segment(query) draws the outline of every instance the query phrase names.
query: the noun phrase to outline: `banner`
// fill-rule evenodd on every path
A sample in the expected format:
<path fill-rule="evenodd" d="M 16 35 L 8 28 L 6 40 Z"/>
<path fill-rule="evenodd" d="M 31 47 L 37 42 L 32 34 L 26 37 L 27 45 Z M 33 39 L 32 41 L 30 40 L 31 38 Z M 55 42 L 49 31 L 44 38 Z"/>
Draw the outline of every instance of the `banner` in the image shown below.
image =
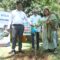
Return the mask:
<path fill-rule="evenodd" d="M 9 12 L 1 11 L 0 12 L 0 28 L 3 28 L 5 26 L 3 25 L 8 25 L 9 20 L 11 20 L 11 16 Z"/>
<path fill-rule="evenodd" d="M 26 19 L 24 22 L 24 31 L 23 35 L 31 35 L 31 27 L 28 21 Z"/>
<path fill-rule="evenodd" d="M 10 35 L 6 36 L 4 36 L 8 33 L 4 32 L 4 26 L 8 25 L 9 21 L 10 19 L 11 21 L 11 16 L 9 12 L 1 11 L 0 12 L 0 47 L 9 46 L 10 44 Z"/>

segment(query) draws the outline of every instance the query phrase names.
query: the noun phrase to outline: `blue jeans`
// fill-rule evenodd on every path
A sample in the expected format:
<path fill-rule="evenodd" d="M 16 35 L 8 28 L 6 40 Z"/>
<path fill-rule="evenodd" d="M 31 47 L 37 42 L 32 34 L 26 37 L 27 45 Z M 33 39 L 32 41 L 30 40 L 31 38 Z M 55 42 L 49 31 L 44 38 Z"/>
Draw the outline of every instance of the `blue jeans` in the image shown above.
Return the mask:
<path fill-rule="evenodd" d="M 35 33 L 31 33 L 32 41 L 32 47 L 34 50 L 35 46 L 33 45 L 35 45 L 34 41 L 36 40 L 34 38 L 35 34 L 36 34 L 36 38 L 37 50 L 39 49 L 39 32 L 37 32 Z"/>
<path fill-rule="evenodd" d="M 12 49 L 15 50 L 17 38 L 17 35 L 19 40 L 18 41 L 19 50 L 21 50 L 22 46 L 22 42 L 21 38 L 23 34 L 24 30 L 24 26 L 22 25 L 20 25 L 16 24 L 18 25 L 13 25 L 12 30 Z"/>

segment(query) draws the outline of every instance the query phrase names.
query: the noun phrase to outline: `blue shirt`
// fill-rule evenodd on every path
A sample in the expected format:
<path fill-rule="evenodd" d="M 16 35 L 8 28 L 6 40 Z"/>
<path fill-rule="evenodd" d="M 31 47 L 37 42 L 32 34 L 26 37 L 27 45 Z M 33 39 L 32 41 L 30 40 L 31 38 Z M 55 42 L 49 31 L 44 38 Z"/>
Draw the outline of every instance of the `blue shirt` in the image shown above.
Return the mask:
<path fill-rule="evenodd" d="M 41 28 L 40 26 L 38 27 L 34 26 L 39 24 L 38 23 L 38 22 L 41 18 L 41 16 L 39 15 L 31 15 L 33 16 L 29 16 L 31 17 L 29 18 L 32 25 L 35 25 L 33 26 L 35 27 L 31 26 L 31 31 L 32 33 L 36 32 L 40 32 Z"/>

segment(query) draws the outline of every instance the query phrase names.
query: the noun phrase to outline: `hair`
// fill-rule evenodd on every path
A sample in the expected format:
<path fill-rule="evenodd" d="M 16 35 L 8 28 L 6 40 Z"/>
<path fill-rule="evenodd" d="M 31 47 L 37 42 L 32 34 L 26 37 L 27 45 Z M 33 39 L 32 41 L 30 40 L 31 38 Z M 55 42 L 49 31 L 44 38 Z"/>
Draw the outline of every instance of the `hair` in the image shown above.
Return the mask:
<path fill-rule="evenodd" d="M 16 5 L 22 4 L 22 2 L 20 1 L 16 1 Z"/>
<path fill-rule="evenodd" d="M 49 13 L 50 12 L 48 8 L 45 8 L 45 11 L 46 9 Z"/>
<path fill-rule="evenodd" d="M 46 8 L 43 10 L 47 10 L 49 12 L 48 16 L 50 13 L 50 12 L 48 8 Z M 46 16 L 45 13 L 44 16 Z"/>

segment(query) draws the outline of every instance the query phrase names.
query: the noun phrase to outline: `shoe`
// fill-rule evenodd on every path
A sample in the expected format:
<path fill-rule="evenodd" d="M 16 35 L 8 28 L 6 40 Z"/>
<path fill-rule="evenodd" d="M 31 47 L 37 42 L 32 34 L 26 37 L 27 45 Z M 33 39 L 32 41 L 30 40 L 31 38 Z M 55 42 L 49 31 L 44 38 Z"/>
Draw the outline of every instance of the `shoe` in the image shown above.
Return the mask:
<path fill-rule="evenodd" d="M 39 48 L 36 49 L 39 50 Z"/>
<path fill-rule="evenodd" d="M 17 53 L 15 52 L 17 51 L 13 50 L 9 52 L 9 54 L 13 54 L 13 55 Z"/>
<path fill-rule="evenodd" d="M 21 50 L 17 51 L 20 53 L 24 53 L 25 52 Z"/>
<path fill-rule="evenodd" d="M 59 44 L 56 45 L 59 46 Z"/>
<path fill-rule="evenodd" d="M 58 53 L 56 49 L 54 52 L 54 54 L 57 54 Z"/>
<path fill-rule="evenodd" d="M 35 53 L 35 49 L 32 49 L 31 52 L 33 55 Z"/>

